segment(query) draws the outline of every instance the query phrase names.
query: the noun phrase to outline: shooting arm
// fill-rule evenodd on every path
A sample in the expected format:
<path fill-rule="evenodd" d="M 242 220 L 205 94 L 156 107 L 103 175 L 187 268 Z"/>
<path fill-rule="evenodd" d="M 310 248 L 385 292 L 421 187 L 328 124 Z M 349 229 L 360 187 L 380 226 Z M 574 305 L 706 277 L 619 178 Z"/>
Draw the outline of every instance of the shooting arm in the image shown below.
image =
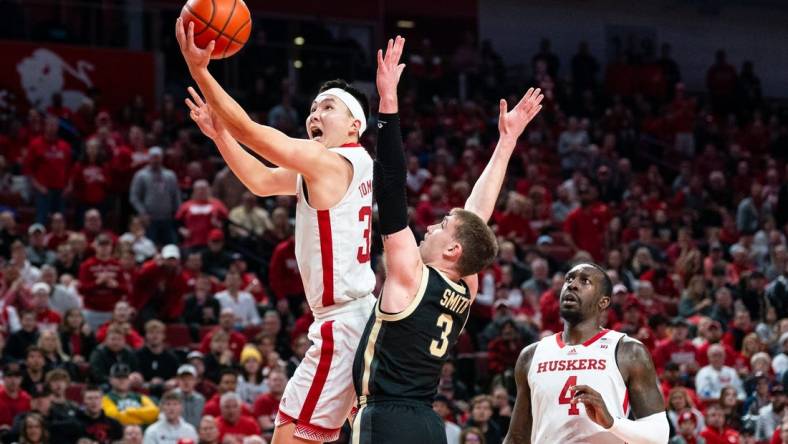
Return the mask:
<path fill-rule="evenodd" d="M 297 172 L 284 168 L 269 168 L 249 153 L 232 137 L 228 131 L 223 131 L 216 137 L 214 141 L 222 156 L 232 171 L 245 186 L 254 194 L 260 196 L 285 195 L 295 195 L 296 189 Z"/>
<path fill-rule="evenodd" d="M 327 150 L 319 143 L 311 140 L 291 138 L 277 129 L 254 122 L 238 103 L 220 86 L 205 67 L 193 70 L 192 75 L 213 111 L 221 120 L 232 138 L 249 147 L 262 157 L 279 166 L 302 174 L 309 179 L 317 176 L 322 172 L 344 168 L 344 160 Z"/>

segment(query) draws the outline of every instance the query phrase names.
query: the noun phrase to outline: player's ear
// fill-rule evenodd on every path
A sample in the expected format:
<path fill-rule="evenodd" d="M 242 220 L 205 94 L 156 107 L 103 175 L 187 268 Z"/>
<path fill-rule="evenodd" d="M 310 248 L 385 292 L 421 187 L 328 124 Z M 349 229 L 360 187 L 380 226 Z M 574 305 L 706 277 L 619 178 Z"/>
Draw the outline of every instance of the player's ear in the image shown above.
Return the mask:
<path fill-rule="evenodd" d="M 457 262 L 462 254 L 462 247 L 460 243 L 453 240 L 446 248 L 444 254 L 447 258 L 453 262 Z"/>
<path fill-rule="evenodd" d="M 361 134 L 360 136 L 361 121 L 357 119 L 353 119 L 351 122 L 351 126 L 350 128 L 351 134 L 355 134 L 356 135 L 360 138 Z"/>
<path fill-rule="evenodd" d="M 611 298 L 609 296 L 603 295 L 600 299 L 598 305 L 599 303 L 599 308 L 600 312 L 605 310 L 609 307 Z"/>

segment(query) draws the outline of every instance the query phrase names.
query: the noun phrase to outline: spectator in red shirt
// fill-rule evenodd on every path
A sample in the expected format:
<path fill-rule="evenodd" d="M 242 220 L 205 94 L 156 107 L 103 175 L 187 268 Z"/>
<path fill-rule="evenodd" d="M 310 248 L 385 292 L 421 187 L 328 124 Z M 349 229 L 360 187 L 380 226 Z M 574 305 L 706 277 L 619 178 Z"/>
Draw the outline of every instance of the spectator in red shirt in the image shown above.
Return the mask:
<path fill-rule="evenodd" d="M 660 375 L 664 370 L 666 364 L 672 362 L 679 365 L 684 373 L 694 373 L 698 368 L 695 355 L 697 351 L 688 338 L 689 324 L 684 318 L 676 317 L 671 322 L 671 327 L 670 338 L 658 342 L 653 357 L 655 366 Z"/>
<path fill-rule="evenodd" d="M 604 237 L 610 217 L 607 205 L 597 201 L 597 187 L 592 184 L 582 184 L 579 190 L 581 206 L 570 212 L 564 223 L 564 230 L 568 235 L 569 242 L 577 249 L 588 251 L 597 262 L 604 259 Z"/>
<path fill-rule="evenodd" d="M 45 120 L 43 135 L 30 139 L 25 166 L 33 187 L 36 210 L 36 223 L 45 224 L 50 213 L 63 211 L 63 203 L 62 194 L 67 185 L 72 161 L 71 147 L 65 140 L 58 138 L 59 120 L 55 115 L 48 115 Z"/>
<path fill-rule="evenodd" d="M 706 411 L 706 427 L 701 431 L 700 436 L 706 440 L 706 444 L 739 444 L 739 433 L 733 429 L 729 428 L 725 426 L 725 416 L 722 408 L 718 403 L 714 403 L 707 406 Z"/>
<path fill-rule="evenodd" d="M 118 239 L 116 234 L 110 230 L 104 229 L 101 212 L 97 209 L 93 208 L 86 211 L 84 215 L 84 226 L 81 232 L 85 237 L 86 241 L 90 244 L 94 242 L 97 237 L 101 234 L 103 234 L 110 238 L 113 245 L 116 245 Z M 88 255 L 92 253 L 88 251 Z"/>
<path fill-rule="evenodd" d="M 222 330 L 229 336 L 229 349 L 234 352 L 234 360 L 240 359 L 240 354 L 246 342 L 245 338 L 241 333 L 234 331 L 235 321 L 235 314 L 231 308 L 222 309 L 219 319 L 219 325 L 209 333 L 204 336 L 200 345 L 200 351 L 205 354 L 211 353 L 210 346 L 213 336 L 217 331 Z"/>
<path fill-rule="evenodd" d="M 304 298 L 304 291 L 303 282 L 301 278 L 295 256 L 295 240 L 292 235 L 277 245 L 273 252 L 269 269 L 269 283 L 278 301 L 284 298 L 300 300 Z"/>
<path fill-rule="evenodd" d="M 498 219 L 498 234 L 520 245 L 525 245 L 532 244 L 536 241 L 536 237 L 530 226 L 530 223 L 526 209 L 527 202 L 525 197 L 515 192 L 510 192 L 507 198 L 505 210 Z"/>
<path fill-rule="evenodd" d="M 493 375 L 501 374 L 508 370 L 514 369 L 515 364 L 524 344 L 513 320 L 506 320 L 501 327 L 500 336 L 492 340 L 488 345 L 489 358 L 488 365 L 489 369 Z"/>
<path fill-rule="evenodd" d="M 83 297 L 86 322 L 94 329 L 111 319 L 111 313 L 116 303 L 127 296 L 127 285 L 118 260 L 112 257 L 112 240 L 108 235 L 100 234 L 94 243 L 96 254 L 81 264 L 79 274 L 79 289 Z"/>
<path fill-rule="evenodd" d="M 220 441 L 224 442 L 225 437 L 230 437 L 241 441 L 244 437 L 261 434 L 260 428 L 256 421 L 250 416 L 242 413 L 242 403 L 239 396 L 233 392 L 229 392 L 222 395 L 220 403 L 221 409 L 221 416 L 217 419 L 217 424 L 220 434 Z"/>
<path fill-rule="evenodd" d="M 144 344 L 144 339 L 133 327 L 130 322 L 132 314 L 132 310 L 128 302 L 121 300 L 116 303 L 112 312 L 112 318 L 107 322 L 103 324 L 96 330 L 95 339 L 100 343 L 104 342 L 107 332 L 112 325 L 118 325 L 125 334 L 126 343 L 134 350 L 140 349 Z"/>
<path fill-rule="evenodd" d="M 211 197 L 210 185 L 204 180 L 199 180 L 195 182 L 191 199 L 183 203 L 176 212 L 175 218 L 183 225 L 179 230 L 184 240 L 183 244 L 184 248 L 202 247 L 208 244 L 208 236 L 212 229 L 221 228 L 223 220 L 227 219 L 228 211 L 222 202 L 217 199 Z"/>
<path fill-rule="evenodd" d="M 71 233 L 67 228 L 65 220 L 62 213 L 57 212 L 50 215 L 50 229 L 44 238 L 48 250 L 56 251 L 61 244 L 66 244 Z"/>
<path fill-rule="evenodd" d="M 277 368 L 270 371 L 266 381 L 269 392 L 261 395 L 255 400 L 253 408 L 253 414 L 263 432 L 268 433 L 272 433 L 274 428 L 276 415 L 277 415 L 279 406 L 288 378 L 282 370 Z"/>
<path fill-rule="evenodd" d="M 185 305 L 184 297 L 188 290 L 187 278 L 181 269 L 180 258 L 180 252 L 177 246 L 171 244 L 163 247 L 161 257 L 147 261 L 142 267 L 134 282 L 134 292 L 132 298 L 132 305 L 139 311 L 138 322 L 144 323 L 151 319 L 158 319 L 164 321 L 172 321 L 180 318 Z"/>
<path fill-rule="evenodd" d="M 89 208 L 95 208 L 104 209 L 110 182 L 110 172 L 104 158 L 99 141 L 95 139 L 89 139 L 85 146 L 84 158 L 75 164 L 71 172 L 69 184 L 66 190 L 66 194 L 71 194 L 77 205 L 77 217 L 80 221 L 84 212 Z"/>
<path fill-rule="evenodd" d="M 221 398 L 228 393 L 236 393 L 239 375 L 231 368 L 224 368 L 220 374 L 219 383 L 217 387 L 218 391 L 206 402 L 203 411 L 203 415 L 219 416 L 221 411 Z M 241 414 L 251 416 L 253 411 L 239 398 Z"/>
<path fill-rule="evenodd" d="M 52 328 L 56 329 L 61 321 L 61 316 L 56 312 L 49 308 L 49 296 L 51 289 L 49 285 L 43 282 L 38 282 L 32 286 L 31 292 L 32 294 L 32 305 L 31 309 L 35 311 L 39 328 L 43 328 L 45 329 Z"/>
<path fill-rule="evenodd" d="M 10 428 L 15 417 L 19 414 L 30 410 L 30 395 L 21 389 L 21 385 L 23 374 L 19 363 L 10 363 L 5 366 L 3 370 L 3 386 L 0 387 L 0 431 L 4 428 Z"/>

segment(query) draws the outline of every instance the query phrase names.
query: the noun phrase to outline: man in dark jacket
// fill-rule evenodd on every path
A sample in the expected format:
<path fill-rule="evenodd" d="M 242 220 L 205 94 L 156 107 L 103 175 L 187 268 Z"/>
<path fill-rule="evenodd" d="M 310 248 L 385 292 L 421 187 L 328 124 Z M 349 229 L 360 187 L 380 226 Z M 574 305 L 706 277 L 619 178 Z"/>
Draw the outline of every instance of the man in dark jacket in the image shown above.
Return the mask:
<path fill-rule="evenodd" d="M 126 363 L 132 371 L 137 371 L 139 367 L 137 359 L 134 353 L 130 348 L 126 346 L 125 336 L 125 332 L 118 326 L 113 325 L 108 329 L 104 343 L 92 352 L 90 359 L 90 370 L 91 378 L 95 383 L 102 384 L 107 383 L 107 377 L 112 366 L 117 363 Z"/>

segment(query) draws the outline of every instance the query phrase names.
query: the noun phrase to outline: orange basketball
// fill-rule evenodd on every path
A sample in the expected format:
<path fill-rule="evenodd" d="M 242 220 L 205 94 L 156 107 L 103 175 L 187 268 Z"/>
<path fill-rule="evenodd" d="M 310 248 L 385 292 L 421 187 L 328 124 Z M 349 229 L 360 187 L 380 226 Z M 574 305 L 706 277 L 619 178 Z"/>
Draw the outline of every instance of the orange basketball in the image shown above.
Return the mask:
<path fill-rule="evenodd" d="M 229 57 L 239 51 L 248 40 L 251 30 L 251 16 L 248 8 L 243 0 L 189 0 L 184 6 L 180 15 L 187 32 L 189 23 L 194 22 L 194 36 L 195 44 L 201 48 L 205 48 L 212 39 L 216 42 L 211 58 L 218 59 Z"/>

